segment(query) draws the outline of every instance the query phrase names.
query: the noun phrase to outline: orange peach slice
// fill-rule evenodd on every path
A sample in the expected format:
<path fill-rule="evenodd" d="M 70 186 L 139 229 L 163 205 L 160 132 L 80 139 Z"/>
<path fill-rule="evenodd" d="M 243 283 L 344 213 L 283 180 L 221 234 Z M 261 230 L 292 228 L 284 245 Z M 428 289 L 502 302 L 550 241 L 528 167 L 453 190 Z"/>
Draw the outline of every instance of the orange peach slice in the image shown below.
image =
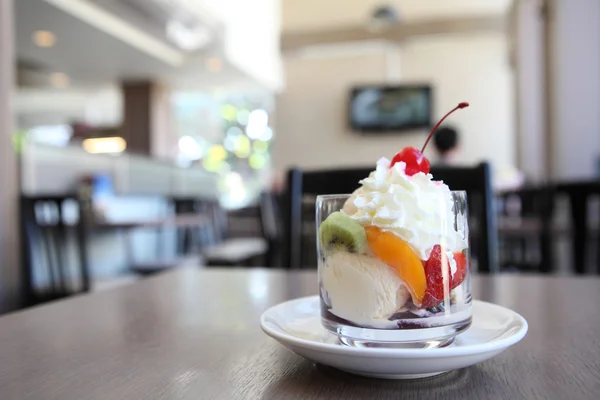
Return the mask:
<path fill-rule="evenodd" d="M 369 246 L 375 255 L 382 261 L 389 266 L 395 269 L 399 276 L 406 284 L 414 302 L 417 306 L 421 305 L 427 286 L 426 278 L 424 268 L 422 262 L 412 249 L 406 242 L 390 232 L 386 232 L 374 226 L 366 226 L 365 229 Z"/>

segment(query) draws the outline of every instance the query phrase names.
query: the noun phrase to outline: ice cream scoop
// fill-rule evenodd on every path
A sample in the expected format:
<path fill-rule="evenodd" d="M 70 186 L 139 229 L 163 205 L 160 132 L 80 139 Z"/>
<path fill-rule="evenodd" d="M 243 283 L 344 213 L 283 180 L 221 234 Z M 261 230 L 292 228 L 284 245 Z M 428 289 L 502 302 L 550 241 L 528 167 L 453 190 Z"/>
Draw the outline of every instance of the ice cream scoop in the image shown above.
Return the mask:
<path fill-rule="evenodd" d="M 327 294 L 331 313 L 339 317 L 362 325 L 380 328 L 392 327 L 396 324 L 388 319 L 406 304 L 410 297 L 407 287 L 395 271 L 376 257 L 369 255 L 354 254 L 346 252 L 337 252 L 326 258 L 324 267 L 322 271 L 322 284 Z"/>

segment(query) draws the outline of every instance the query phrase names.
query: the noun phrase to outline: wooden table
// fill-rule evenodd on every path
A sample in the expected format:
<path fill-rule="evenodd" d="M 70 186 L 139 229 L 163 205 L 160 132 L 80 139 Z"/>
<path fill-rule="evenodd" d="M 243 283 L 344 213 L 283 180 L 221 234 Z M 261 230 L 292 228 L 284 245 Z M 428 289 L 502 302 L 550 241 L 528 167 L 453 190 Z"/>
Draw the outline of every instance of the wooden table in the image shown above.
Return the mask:
<path fill-rule="evenodd" d="M 86 228 L 93 230 L 133 229 L 156 228 L 167 228 L 174 227 L 179 228 L 202 227 L 209 225 L 211 221 L 209 216 L 196 213 L 188 213 L 154 220 L 122 222 L 104 221 L 99 221 L 91 224 Z"/>
<path fill-rule="evenodd" d="M 316 293 L 316 275 L 314 271 L 288 272 L 269 270 L 194 270 L 182 269 L 110 291 L 73 298 L 0 318 L 0 399 L 58 399 L 62 400 L 121 399 L 346 399 L 525 399 L 598 399 L 600 389 L 600 279 L 515 276 L 477 277 L 474 281 L 474 296 L 513 308 L 529 321 L 529 332 L 522 342 L 495 358 L 479 365 L 421 381 L 387 381 L 362 378 L 314 364 L 290 352 L 262 333 L 258 318 L 267 307 L 287 299 Z"/>

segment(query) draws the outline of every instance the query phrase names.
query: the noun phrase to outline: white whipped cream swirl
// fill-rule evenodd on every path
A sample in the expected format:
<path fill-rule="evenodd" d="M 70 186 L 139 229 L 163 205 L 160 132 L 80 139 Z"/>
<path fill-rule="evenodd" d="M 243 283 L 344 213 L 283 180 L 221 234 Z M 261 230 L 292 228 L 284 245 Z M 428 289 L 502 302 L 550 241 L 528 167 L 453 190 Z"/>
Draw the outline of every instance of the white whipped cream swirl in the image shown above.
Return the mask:
<path fill-rule="evenodd" d="M 453 201 L 449 187 L 441 181 L 434 181 L 432 175 L 420 172 L 412 176 L 405 175 L 405 162 L 399 162 L 390 168 L 390 160 L 383 158 L 377 162 L 376 170 L 360 182 L 362 186 L 349 201 L 348 207 L 344 207 L 345 211 L 351 210 L 350 216 L 364 226 L 373 225 L 383 230 L 392 232 L 409 244 L 422 260 L 427 260 L 433 247 L 438 244 L 449 251 L 461 251 L 467 247 L 465 239 L 466 233 L 455 230 L 454 223 Z"/>

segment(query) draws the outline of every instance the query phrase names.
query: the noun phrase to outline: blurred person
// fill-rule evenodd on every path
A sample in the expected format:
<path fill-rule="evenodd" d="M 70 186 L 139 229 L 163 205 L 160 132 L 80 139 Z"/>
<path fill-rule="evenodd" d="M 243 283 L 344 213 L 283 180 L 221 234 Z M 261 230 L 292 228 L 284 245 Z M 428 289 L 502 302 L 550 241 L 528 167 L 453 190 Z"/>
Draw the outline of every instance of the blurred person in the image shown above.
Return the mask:
<path fill-rule="evenodd" d="M 443 126 L 436 130 L 434 137 L 434 145 L 438 155 L 438 157 L 435 164 L 440 165 L 451 165 L 456 163 L 459 146 L 459 134 L 455 128 L 447 126 Z"/>
<path fill-rule="evenodd" d="M 460 160 L 459 155 L 460 139 L 458 131 L 454 127 L 445 126 L 439 128 L 434 135 L 434 145 L 438 153 L 438 157 L 434 165 L 441 166 L 447 166 L 456 165 Z M 507 166 L 500 167 L 492 166 L 493 172 L 493 187 L 498 192 L 516 190 L 522 187 L 525 182 L 525 178 L 522 172 L 512 166 Z"/>

